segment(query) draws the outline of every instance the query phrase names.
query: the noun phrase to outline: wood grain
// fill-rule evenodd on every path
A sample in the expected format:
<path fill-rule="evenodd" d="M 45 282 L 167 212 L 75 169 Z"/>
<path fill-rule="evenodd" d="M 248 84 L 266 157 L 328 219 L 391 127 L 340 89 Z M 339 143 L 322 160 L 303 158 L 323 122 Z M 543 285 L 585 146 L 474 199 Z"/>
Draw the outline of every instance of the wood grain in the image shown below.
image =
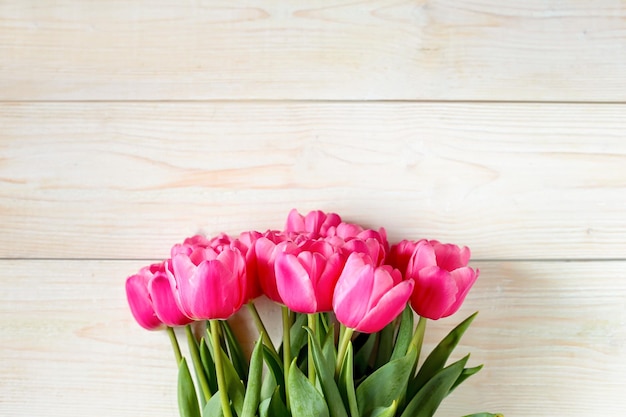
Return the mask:
<path fill-rule="evenodd" d="M 457 100 L 626 101 L 626 4 L 621 0 L 608 0 L 547 2 L 543 0 L 480 0 L 469 2 L 456 0 L 299 1 L 211 1 L 143 0 L 130 3 L 119 0 L 53 0 L 42 2 L 0 1 L 0 100 L 197 100 L 206 99 Z"/>
<path fill-rule="evenodd" d="M 312 103 L 0 103 L 0 214 L 0 256 L 7 258 L 166 258 L 171 245 L 198 231 L 238 233 L 250 229 L 281 228 L 290 208 L 335 210 L 348 219 L 373 227 L 386 226 L 391 240 L 427 237 L 469 245 L 478 259 L 622 259 L 626 251 L 626 117 L 626 106 L 570 104 Z"/>
<path fill-rule="evenodd" d="M 425 351 L 464 317 L 479 309 L 480 314 L 463 339 L 455 357 L 471 352 L 470 363 L 487 366 L 452 394 L 438 416 L 463 415 L 484 410 L 501 411 L 508 417 L 539 417 L 593 415 L 622 415 L 626 410 L 626 399 L 621 395 L 626 371 L 626 262 L 475 262 L 482 273 L 461 311 L 455 316 L 428 324 Z M 175 365 L 166 334 L 142 330 L 133 320 L 127 308 L 123 287 L 125 277 L 142 266 L 142 261 L 1 260 L 0 268 L 11 273 L 1 275 L 0 308 L 0 414 L 9 416 L 60 415 L 172 416 L 176 414 Z M 265 303 L 261 313 L 271 321 L 276 312 Z M 249 345 L 256 337 L 253 333 L 243 334 Z M 245 323 L 246 314 L 242 312 L 237 321 Z"/>

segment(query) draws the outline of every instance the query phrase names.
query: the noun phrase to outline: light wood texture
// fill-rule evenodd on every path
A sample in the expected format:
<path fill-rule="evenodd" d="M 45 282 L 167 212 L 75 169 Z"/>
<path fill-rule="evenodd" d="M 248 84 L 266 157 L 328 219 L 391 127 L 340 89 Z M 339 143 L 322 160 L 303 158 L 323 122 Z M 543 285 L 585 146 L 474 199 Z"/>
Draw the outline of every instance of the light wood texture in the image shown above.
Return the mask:
<path fill-rule="evenodd" d="M 524 104 L 264 103 L 31 103 L 27 104 L 0 104 L 0 142 L 3 158 L 0 168 L 0 208 L 4 221 L 0 225 L 1 257 L 141 258 L 167 257 L 173 244 L 198 231 L 238 233 L 250 229 L 282 228 L 290 208 L 331 210 L 373 227 L 386 226 L 391 239 L 428 237 L 470 245 L 478 259 L 623 259 L 626 247 L 626 111 L 625 105 Z"/>
<path fill-rule="evenodd" d="M 126 305 L 123 279 L 151 260 L 167 257 L 171 245 L 194 233 L 239 232 L 248 229 L 281 228 L 289 209 L 325 209 L 371 227 L 386 226 L 390 239 L 429 237 L 470 246 L 482 275 L 459 315 L 429 325 L 426 348 L 472 311 L 482 311 L 464 339 L 458 355 L 472 351 L 471 362 L 487 367 L 454 393 L 437 416 L 459 416 L 483 410 L 501 411 L 508 417 L 625 416 L 626 412 L 626 103 L 626 2 L 619 0 L 479 0 L 267 1 L 143 0 L 0 0 L 0 269 L 0 416 L 177 416 L 174 361 L 165 334 L 146 332 L 134 323 Z M 244 313 L 234 318 L 237 331 L 251 343 L 250 325 Z M 265 302 L 262 309 L 275 333 L 279 322 L 275 309 Z"/>
<path fill-rule="evenodd" d="M 459 388 L 444 404 L 439 416 L 459 416 L 483 410 L 502 411 L 508 417 L 540 417 L 594 415 L 617 416 L 626 411 L 626 399 L 622 394 L 626 369 L 626 262 L 476 262 L 482 273 L 461 311 L 455 316 L 428 324 L 425 351 L 464 317 L 478 309 L 480 313 L 459 346 L 457 356 L 471 352 L 470 362 L 476 365 L 484 362 L 485 368 Z M 133 320 L 127 308 L 123 287 L 125 277 L 143 265 L 142 261 L 44 261 L 0 260 L 0 268 L 12 275 L 2 274 L 0 298 L 0 375 L 0 414 L 8 416 L 76 416 L 95 415 L 136 416 L 141 415 L 172 416 L 176 414 L 175 365 L 166 334 L 142 330 Z M 266 302 L 261 314 L 271 318 L 273 313 Z M 255 336 L 251 332 L 247 338 L 250 344 Z"/>
<path fill-rule="evenodd" d="M 352 99 L 626 101 L 626 4 L 619 0 L 574 1 L 514 0 L 354 1 L 206 1 L 148 0 L 128 2 L 117 0 L 0 1 L 0 100 L 249 99 Z"/>

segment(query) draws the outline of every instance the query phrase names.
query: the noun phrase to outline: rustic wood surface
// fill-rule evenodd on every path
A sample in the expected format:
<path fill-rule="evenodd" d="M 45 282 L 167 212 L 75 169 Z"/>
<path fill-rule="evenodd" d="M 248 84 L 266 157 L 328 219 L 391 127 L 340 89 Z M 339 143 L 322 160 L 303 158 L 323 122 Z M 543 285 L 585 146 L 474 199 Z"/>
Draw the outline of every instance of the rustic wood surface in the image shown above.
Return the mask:
<path fill-rule="evenodd" d="M 626 416 L 626 169 L 626 3 L 618 0 L 576 1 L 417 0 L 413 1 L 154 1 L 0 0 L 0 269 L 0 416 L 176 416 L 175 365 L 165 334 L 141 330 L 128 311 L 123 287 L 125 278 L 150 261 L 164 258 L 173 244 L 194 233 L 280 228 L 290 208 L 331 210 L 369 226 L 386 226 L 391 239 L 429 237 L 471 246 L 481 276 L 458 315 L 428 325 L 426 348 L 469 313 L 481 310 L 458 350 L 486 367 L 453 393 L 436 416 L 458 417 L 482 410 L 501 411 L 508 417 Z M 267 303 L 262 310 L 277 331 L 277 312 Z M 245 313 L 234 321 L 250 345 Z"/>
<path fill-rule="evenodd" d="M 531 100 L 622 101 L 626 100 L 626 37 L 624 30 L 626 7 L 621 0 L 563 1 L 527 0 L 500 1 L 420 0 L 331 1 L 229 0 L 207 1 L 143 0 L 129 2 L 118 0 L 46 0 L 37 2 L 3 0 L 0 4 L 0 56 L 5 58 L 0 70 L 0 98 L 8 100 L 125 99 L 157 100 L 188 99 L 312 99 Z"/>

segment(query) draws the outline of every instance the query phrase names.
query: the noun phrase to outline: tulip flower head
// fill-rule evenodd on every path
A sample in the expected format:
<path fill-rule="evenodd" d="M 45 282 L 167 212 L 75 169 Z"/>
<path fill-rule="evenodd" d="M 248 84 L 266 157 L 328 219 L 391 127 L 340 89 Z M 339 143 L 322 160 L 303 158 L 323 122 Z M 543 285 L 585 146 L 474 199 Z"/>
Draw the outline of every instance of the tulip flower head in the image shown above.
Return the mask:
<path fill-rule="evenodd" d="M 282 237 L 266 234 L 266 236 L 257 239 L 254 243 L 252 250 L 254 250 L 254 256 L 256 259 L 256 271 L 259 283 L 265 295 L 271 300 L 282 304 L 283 302 L 277 287 L 276 280 L 275 268 L 274 264 L 278 254 L 284 252 L 291 253 L 295 253 L 299 252 L 297 245 L 289 240 L 282 240 L 281 242 Z"/>
<path fill-rule="evenodd" d="M 162 328 L 166 325 L 171 327 L 186 325 L 192 321 L 181 312 L 176 303 L 171 283 L 165 272 L 165 265 L 163 261 L 143 268 L 136 274 L 128 278 L 126 282 L 127 298 L 133 315 L 138 323 L 143 327 L 150 330 L 157 330 Z"/>
<path fill-rule="evenodd" d="M 171 268 L 168 269 L 176 283 L 176 299 L 180 308 L 187 316 L 196 320 L 226 319 L 239 310 L 246 299 L 247 291 L 245 269 L 245 259 L 237 248 L 224 248 L 222 252 L 218 253 L 211 248 L 196 247 L 188 251 L 180 251 L 171 258 Z"/>
<path fill-rule="evenodd" d="M 360 253 L 352 253 L 348 258 L 336 285 L 333 300 L 333 309 L 339 322 L 350 328 L 361 332 L 370 333 L 378 332 L 393 320 L 403 311 L 412 292 L 414 284 L 412 280 L 402 280 L 402 274 L 398 270 L 386 265 L 376 267 L 368 255 Z"/>
<path fill-rule="evenodd" d="M 421 316 L 435 320 L 452 315 L 459 309 L 469 291 L 479 275 L 479 271 L 467 266 L 470 256 L 470 248 L 447 244 L 442 244 L 435 240 L 429 241 L 423 240 L 416 243 L 406 270 L 406 277 L 415 280 L 415 288 L 410 303 L 414 310 Z"/>
<path fill-rule="evenodd" d="M 317 241 L 322 245 L 316 245 L 321 251 L 305 250 L 297 254 L 285 252 L 279 253 L 276 258 L 275 265 L 276 286 L 283 303 L 293 311 L 307 314 L 332 310 L 332 299 L 335 286 L 343 266 L 343 262 L 341 254 L 333 250 L 331 245 L 323 241 Z"/>
<path fill-rule="evenodd" d="M 288 234 L 303 234 L 311 238 L 317 238 L 326 236 L 328 229 L 338 225 L 341 221 L 340 216 L 335 213 L 325 213 L 319 210 L 309 212 L 306 216 L 301 215 L 295 208 L 290 211 L 288 216 L 285 228 L 285 232 Z"/>

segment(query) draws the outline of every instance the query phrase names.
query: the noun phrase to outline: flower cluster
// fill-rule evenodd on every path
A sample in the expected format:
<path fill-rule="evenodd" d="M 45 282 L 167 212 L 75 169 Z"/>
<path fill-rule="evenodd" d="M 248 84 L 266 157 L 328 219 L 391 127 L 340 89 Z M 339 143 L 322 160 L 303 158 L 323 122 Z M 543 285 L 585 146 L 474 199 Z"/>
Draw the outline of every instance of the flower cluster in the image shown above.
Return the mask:
<path fill-rule="evenodd" d="M 426 320 L 450 316 L 458 310 L 478 276 L 478 271 L 468 266 L 470 252 L 468 248 L 431 240 L 404 240 L 390 247 L 384 228 L 374 230 L 343 221 L 339 215 L 315 210 L 303 216 L 295 209 L 289 213 L 284 230 L 246 231 L 235 237 L 221 234 L 211 239 L 197 235 L 173 246 L 168 260 L 145 267 L 126 280 L 126 292 L 131 312 L 138 323 L 148 330 L 167 329 L 173 344 L 179 369 L 179 407 L 181 416 L 328 416 L 332 417 L 391 416 L 431 416 L 443 398 L 462 381 L 481 368 L 464 368 L 467 357 L 446 367 L 445 362 L 474 315 L 455 328 L 416 371 Z M 245 356 L 226 320 L 244 306 L 248 306 L 261 337 L 249 359 Z M 253 301 L 263 295 L 283 307 L 283 341 L 278 350 L 271 341 Z M 185 326 L 199 390 L 198 394 L 171 327 Z M 190 330 L 189 323 L 208 322 L 207 334 L 198 341 Z M 386 390 L 387 378 L 395 378 L 399 383 Z M 262 382 L 263 363 L 271 370 Z M 420 319 L 414 330 L 414 311 Z"/>

